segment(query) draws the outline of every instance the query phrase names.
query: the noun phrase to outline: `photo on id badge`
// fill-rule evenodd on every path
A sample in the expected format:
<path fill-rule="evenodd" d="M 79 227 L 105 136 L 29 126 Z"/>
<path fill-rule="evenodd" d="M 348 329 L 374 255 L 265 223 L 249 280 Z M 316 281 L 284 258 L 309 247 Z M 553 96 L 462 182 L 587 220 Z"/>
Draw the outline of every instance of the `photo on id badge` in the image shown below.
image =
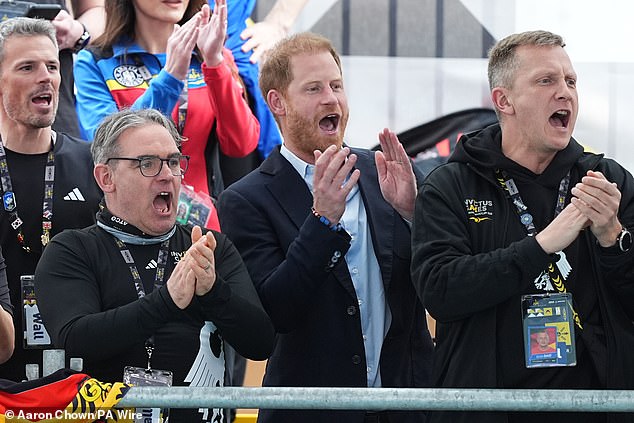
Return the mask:
<path fill-rule="evenodd" d="M 527 368 L 542 367 L 549 367 L 572 366 L 576 365 L 576 352 L 574 334 L 574 325 L 572 309 L 572 299 L 570 293 L 560 293 L 556 294 L 549 294 L 527 295 L 522 297 L 525 360 Z"/>

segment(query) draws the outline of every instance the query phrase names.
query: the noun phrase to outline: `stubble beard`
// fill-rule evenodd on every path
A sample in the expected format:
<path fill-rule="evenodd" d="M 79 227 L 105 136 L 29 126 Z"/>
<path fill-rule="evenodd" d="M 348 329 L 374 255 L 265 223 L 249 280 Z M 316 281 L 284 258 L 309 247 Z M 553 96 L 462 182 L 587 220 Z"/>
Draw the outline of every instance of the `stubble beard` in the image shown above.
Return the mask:
<path fill-rule="evenodd" d="M 46 114 L 39 114 L 31 113 L 27 108 L 22 109 L 18 106 L 16 107 L 10 99 L 5 97 L 3 101 L 3 104 L 6 114 L 9 119 L 29 127 L 38 129 L 50 127 L 53 123 L 55 119 L 58 106 L 58 99 L 53 99 L 54 106 L 51 112 Z"/>

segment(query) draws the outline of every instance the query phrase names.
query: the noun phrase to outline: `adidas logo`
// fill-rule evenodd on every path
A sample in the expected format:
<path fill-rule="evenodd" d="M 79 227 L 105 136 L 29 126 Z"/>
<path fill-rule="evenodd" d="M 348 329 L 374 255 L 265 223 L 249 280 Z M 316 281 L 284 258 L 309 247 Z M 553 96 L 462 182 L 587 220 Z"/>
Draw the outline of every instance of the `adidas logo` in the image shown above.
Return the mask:
<path fill-rule="evenodd" d="M 63 197 L 64 200 L 69 201 L 79 201 L 84 202 L 86 201 L 79 189 L 79 188 L 75 187 L 72 191 L 70 191 L 67 195 Z"/>
<path fill-rule="evenodd" d="M 145 269 L 155 269 L 157 268 L 157 264 L 156 260 L 152 259 L 146 266 Z"/>

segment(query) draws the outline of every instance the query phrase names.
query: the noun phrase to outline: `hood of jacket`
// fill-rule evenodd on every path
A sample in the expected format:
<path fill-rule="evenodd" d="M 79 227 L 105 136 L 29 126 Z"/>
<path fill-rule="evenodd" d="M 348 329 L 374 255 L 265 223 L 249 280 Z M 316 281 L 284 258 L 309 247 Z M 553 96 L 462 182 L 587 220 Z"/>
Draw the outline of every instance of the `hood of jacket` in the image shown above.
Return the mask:
<path fill-rule="evenodd" d="M 505 156 L 501 150 L 502 132 L 498 123 L 484 129 L 466 134 L 462 136 L 449 160 L 451 162 L 460 162 L 470 164 L 484 174 L 490 174 L 497 169 L 506 171 L 519 180 L 529 180 L 544 186 L 557 188 L 561 180 L 584 153 L 584 148 L 572 137 L 566 148 L 558 152 L 545 170 L 540 174 L 536 174 Z"/>

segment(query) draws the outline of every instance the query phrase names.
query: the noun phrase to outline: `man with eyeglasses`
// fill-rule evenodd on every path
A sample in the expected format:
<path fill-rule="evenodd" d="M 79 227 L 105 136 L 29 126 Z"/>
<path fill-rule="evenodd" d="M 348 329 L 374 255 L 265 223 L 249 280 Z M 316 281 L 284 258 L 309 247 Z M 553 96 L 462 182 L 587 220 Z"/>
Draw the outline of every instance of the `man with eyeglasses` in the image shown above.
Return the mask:
<path fill-rule="evenodd" d="M 149 109 L 136 111 L 124 110 L 108 117 L 97 130 L 91 149 L 95 163 L 94 176 L 104 193 L 103 209 L 97 214 L 97 224 L 82 230 L 67 231 L 52 239 L 36 270 L 36 292 L 40 301 L 42 313 L 56 346 L 65 349 L 67 355 L 83 358 L 85 372 L 102 381 L 133 380 L 138 384 L 189 386 L 222 386 L 225 370 L 224 341 L 246 358 L 261 360 L 268 358 L 273 346 L 274 334 L 272 323 L 264 311 L 245 266 L 233 244 L 221 233 L 175 224 L 182 175 L 187 171 L 188 158 L 179 152 L 180 137 L 172 122 L 157 111 Z M 169 422 L 226 421 L 220 409 L 183 410 L 170 410 Z"/>

